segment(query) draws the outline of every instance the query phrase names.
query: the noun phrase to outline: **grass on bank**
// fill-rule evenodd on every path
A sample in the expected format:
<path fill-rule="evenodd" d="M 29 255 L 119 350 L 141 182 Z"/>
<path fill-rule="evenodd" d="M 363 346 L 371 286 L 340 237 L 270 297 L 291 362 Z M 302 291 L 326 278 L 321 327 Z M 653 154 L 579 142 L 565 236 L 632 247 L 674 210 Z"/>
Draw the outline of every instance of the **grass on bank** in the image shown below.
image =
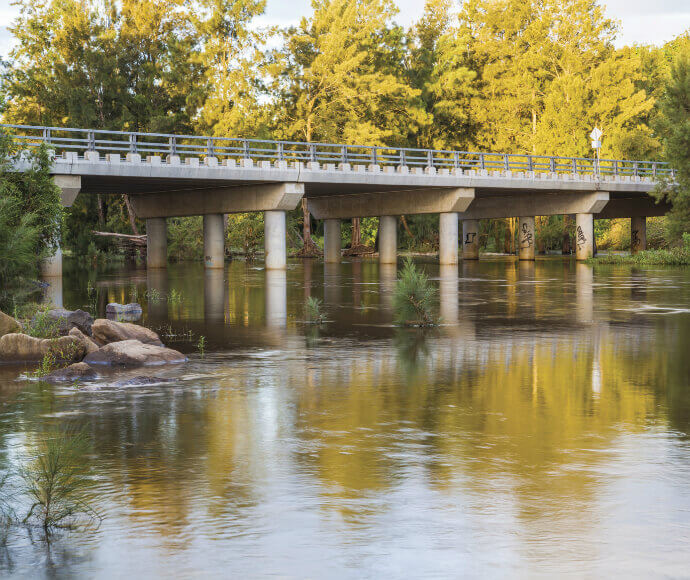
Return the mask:
<path fill-rule="evenodd" d="M 683 235 L 683 246 L 666 249 L 645 250 L 641 251 L 636 254 L 612 254 L 602 255 L 592 258 L 587 261 L 592 264 L 633 265 L 643 266 L 648 265 L 667 265 L 671 266 L 690 265 L 690 232 Z"/>

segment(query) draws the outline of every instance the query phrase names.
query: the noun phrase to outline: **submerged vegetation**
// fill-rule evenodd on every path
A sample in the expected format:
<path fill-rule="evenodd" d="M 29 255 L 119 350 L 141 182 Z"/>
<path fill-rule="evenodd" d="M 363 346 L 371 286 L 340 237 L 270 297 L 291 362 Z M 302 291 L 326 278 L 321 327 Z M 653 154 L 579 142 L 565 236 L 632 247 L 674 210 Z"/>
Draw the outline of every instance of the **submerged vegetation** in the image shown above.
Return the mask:
<path fill-rule="evenodd" d="M 322 309 L 322 301 L 316 297 L 309 296 L 306 301 L 305 306 L 306 317 L 308 322 L 319 325 L 324 323 L 326 319 L 326 316 Z"/>
<path fill-rule="evenodd" d="M 407 258 L 400 273 L 400 277 L 397 281 L 393 296 L 393 305 L 395 313 L 396 322 L 403 326 L 413 326 L 424 327 L 433 326 L 437 324 L 432 310 L 437 291 L 430 283 L 425 273 L 416 267 L 411 259 Z"/>

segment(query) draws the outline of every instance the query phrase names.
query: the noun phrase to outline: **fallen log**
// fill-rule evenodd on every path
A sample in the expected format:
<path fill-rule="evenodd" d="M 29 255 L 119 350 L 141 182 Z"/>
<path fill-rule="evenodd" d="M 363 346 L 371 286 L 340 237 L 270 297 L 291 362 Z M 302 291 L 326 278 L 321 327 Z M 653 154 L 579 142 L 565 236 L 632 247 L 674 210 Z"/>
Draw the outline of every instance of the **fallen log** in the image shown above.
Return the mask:
<path fill-rule="evenodd" d="M 124 246 L 131 246 L 146 247 L 147 241 L 147 235 L 132 235 L 109 232 L 91 231 L 96 236 L 113 238 L 115 242 Z"/>

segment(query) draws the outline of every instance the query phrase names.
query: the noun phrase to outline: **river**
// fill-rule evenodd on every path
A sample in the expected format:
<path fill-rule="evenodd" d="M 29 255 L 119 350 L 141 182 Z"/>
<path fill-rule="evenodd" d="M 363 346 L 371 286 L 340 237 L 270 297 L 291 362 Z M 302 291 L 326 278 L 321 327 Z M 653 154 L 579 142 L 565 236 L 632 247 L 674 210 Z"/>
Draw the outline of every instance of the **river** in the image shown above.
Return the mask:
<path fill-rule="evenodd" d="M 165 343 L 190 355 L 187 365 L 103 374 L 93 385 L 57 386 L 17 380 L 17 367 L 0 367 L 0 462 L 6 468 L 24 458 L 40 433 L 69 423 L 86 431 L 92 448 L 85 459 L 93 473 L 92 496 L 104 518 L 98 529 L 60 532 L 48 543 L 23 526 L 15 526 L 0 553 L 0 575 L 22 577 L 406 578 L 584 576 L 687 577 L 690 564 L 690 269 L 588 266 L 558 257 L 529 263 L 497 258 L 448 268 L 420 261 L 438 291 L 439 328 L 425 331 L 396 329 L 390 309 L 396 271 L 369 260 L 334 265 L 291 260 L 287 273 L 265 272 L 260 264 L 229 263 L 224 271 L 205 273 L 201 264 L 178 264 L 158 272 L 141 269 L 84 269 L 68 261 L 61 291 L 64 307 L 104 309 L 106 302 L 141 302 L 145 323 L 161 333 Z M 306 297 L 321 298 L 328 322 L 320 327 L 304 323 Z M 170 381 L 146 386 L 118 386 L 122 380 L 142 373 Z M 203 357 L 197 348 L 201 335 L 205 344 Z"/>

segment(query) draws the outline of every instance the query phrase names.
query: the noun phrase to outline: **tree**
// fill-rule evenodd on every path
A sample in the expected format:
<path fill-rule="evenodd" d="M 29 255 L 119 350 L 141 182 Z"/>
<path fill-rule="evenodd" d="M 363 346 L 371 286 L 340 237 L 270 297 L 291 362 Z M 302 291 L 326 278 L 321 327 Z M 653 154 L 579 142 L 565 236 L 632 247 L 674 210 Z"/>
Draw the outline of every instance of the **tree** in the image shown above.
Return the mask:
<path fill-rule="evenodd" d="M 657 193 L 657 198 L 669 201 L 673 206 L 668 216 L 669 231 L 674 237 L 690 230 L 690 46 L 686 46 L 677 56 L 671 68 L 671 73 L 660 103 L 661 118 L 660 127 L 664 136 L 664 157 L 676 171 L 675 181 L 670 180 L 662 184 Z"/>

